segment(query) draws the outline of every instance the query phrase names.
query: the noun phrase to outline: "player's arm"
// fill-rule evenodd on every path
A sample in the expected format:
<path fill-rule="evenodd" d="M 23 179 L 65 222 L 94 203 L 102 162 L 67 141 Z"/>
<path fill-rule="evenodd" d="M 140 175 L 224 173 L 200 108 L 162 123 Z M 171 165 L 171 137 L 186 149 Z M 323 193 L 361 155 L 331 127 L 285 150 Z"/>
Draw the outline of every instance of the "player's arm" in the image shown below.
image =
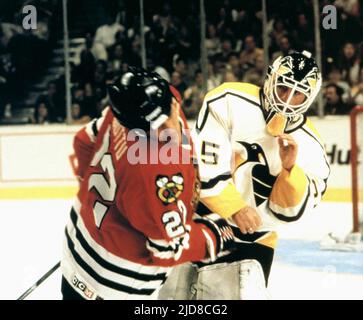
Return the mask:
<path fill-rule="evenodd" d="M 76 160 L 77 160 L 77 164 L 75 168 L 75 172 L 79 180 L 82 180 L 86 170 L 88 167 L 92 158 L 94 149 L 95 142 L 97 138 L 98 132 L 105 118 L 106 112 L 104 112 L 102 117 L 94 119 L 87 124 L 77 132 L 74 138 L 73 142 L 73 146 Z"/>
<path fill-rule="evenodd" d="M 275 182 L 269 200 L 269 207 L 273 215 L 281 221 L 289 222 L 298 220 L 304 212 L 314 207 L 320 202 L 321 198 L 327 187 L 326 183 L 330 172 L 329 166 L 326 161 L 325 152 L 323 148 L 315 144 L 316 148 L 310 150 L 306 148 L 299 149 L 299 147 L 291 135 L 283 134 L 278 139 L 282 169 Z M 300 157 L 305 157 L 310 160 L 314 165 L 314 169 L 301 167 L 297 162 L 298 151 L 305 154 L 300 154 Z M 308 154 L 306 150 L 310 151 Z"/>
<path fill-rule="evenodd" d="M 158 265 L 174 265 L 189 261 L 198 261 L 206 259 L 215 260 L 218 253 L 227 249 L 233 242 L 233 233 L 225 220 L 216 215 L 198 219 L 192 220 L 191 202 L 193 182 L 190 176 L 186 176 L 182 173 L 174 174 L 169 170 L 154 176 L 144 169 L 144 172 L 133 176 L 127 185 L 127 189 L 119 201 L 120 210 L 132 226 L 144 235 L 146 247 L 154 263 Z"/>

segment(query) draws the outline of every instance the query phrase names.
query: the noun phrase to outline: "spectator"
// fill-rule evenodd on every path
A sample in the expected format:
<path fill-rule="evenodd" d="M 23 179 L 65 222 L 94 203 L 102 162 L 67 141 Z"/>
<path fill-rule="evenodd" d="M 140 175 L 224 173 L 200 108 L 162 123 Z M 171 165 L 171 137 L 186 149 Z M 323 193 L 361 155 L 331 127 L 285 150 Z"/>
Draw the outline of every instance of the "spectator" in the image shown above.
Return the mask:
<path fill-rule="evenodd" d="M 94 74 L 96 61 L 95 57 L 92 51 L 92 39 L 90 34 L 89 32 L 86 36 L 86 48 L 81 51 L 80 56 L 80 63 L 77 67 L 76 65 L 75 71 L 73 77 L 74 77 L 73 81 L 76 82 L 81 83 L 92 82 L 94 78 Z"/>
<path fill-rule="evenodd" d="M 359 6 L 359 1 L 357 0 L 335 0 L 334 3 L 335 6 L 342 9 L 345 12 L 350 15 L 354 15 L 354 14 Z"/>
<path fill-rule="evenodd" d="M 286 55 L 292 52 L 291 45 L 288 37 L 286 36 L 282 36 L 279 40 L 279 51 L 274 52 L 272 56 L 272 60 L 274 61 L 275 60 L 280 56 Z"/>
<path fill-rule="evenodd" d="M 115 37 L 116 33 L 124 30 L 124 28 L 122 25 L 115 21 L 115 22 L 111 19 L 109 19 L 108 23 L 99 27 L 96 32 L 94 42 L 103 45 L 106 49 L 112 46 L 115 42 Z"/>
<path fill-rule="evenodd" d="M 186 25 L 182 24 L 177 36 L 177 43 L 176 52 L 181 55 L 184 56 L 192 56 L 193 54 L 192 49 L 192 37 L 190 31 Z"/>
<path fill-rule="evenodd" d="M 255 66 L 252 68 L 246 71 L 243 78 L 243 82 L 247 82 L 262 87 L 265 79 L 264 68 L 265 64 L 264 63 L 264 59 L 263 54 L 261 54 L 256 56 L 255 62 Z"/>
<path fill-rule="evenodd" d="M 86 46 L 90 46 L 91 51 L 96 61 L 99 60 L 107 60 L 108 58 L 108 52 L 103 44 L 99 42 L 95 42 L 94 39 L 93 35 L 89 32 L 86 35 Z"/>
<path fill-rule="evenodd" d="M 127 56 L 127 60 L 130 65 L 137 66 L 141 66 L 141 58 L 140 54 L 141 50 L 141 41 L 139 35 L 135 35 L 134 37 L 130 39 L 130 47 Z"/>
<path fill-rule="evenodd" d="M 43 102 L 46 104 L 48 111 L 51 116 L 52 121 L 62 122 L 65 117 L 65 109 L 63 101 L 61 96 L 58 92 L 57 85 L 55 81 L 49 81 L 47 89 L 47 93 L 39 97 L 38 103 Z"/>
<path fill-rule="evenodd" d="M 244 49 L 240 54 L 240 64 L 242 68 L 247 69 L 250 67 L 254 66 L 255 60 L 257 55 L 259 55 L 263 54 L 263 50 L 259 48 L 257 48 L 254 36 L 252 35 L 248 35 L 245 39 L 244 45 Z"/>
<path fill-rule="evenodd" d="M 245 38 L 247 34 L 251 33 L 251 15 L 249 15 L 245 9 L 239 9 L 236 14 L 235 17 L 233 24 L 234 34 L 243 39 Z"/>
<path fill-rule="evenodd" d="M 113 48 L 111 55 L 111 58 L 109 59 L 108 68 L 109 72 L 111 73 L 113 78 L 117 77 L 117 76 L 121 75 L 122 71 L 122 64 L 124 57 L 124 52 L 123 48 L 121 44 L 117 43 Z"/>
<path fill-rule="evenodd" d="M 183 80 L 179 72 L 175 71 L 172 73 L 171 82 L 172 86 L 176 88 L 181 95 L 182 96 L 183 96 L 186 89 L 187 89 L 187 85 L 186 84 Z"/>
<path fill-rule="evenodd" d="M 107 94 L 106 86 L 102 86 L 104 87 L 95 87 L 94 90 L 95 108 L 95 114 L 98 116 L 100 116 L 105 107 L 107 107 L 109 104 L 109 98 Z"/>
<path fill-rule="evenodd" d="M 218 86 L 222 83 L 222 79 L 224 74 L 226 70 L 226 66 L 223 62 L 220 55 L 218 54 L 215 55 L 209 59 L 211 61 L 208 65 L 208 90 L 212 90 L 214 88 Z"/>
<path fill-rule="evenodd" d="M 306 50 L 312 52 L 314 47 L 314 34 L 313 30 L 312 25 L 308 20 L 306 15 L 304 13 L 300 13 L 297 18 L 297 24 L 296 29 L 292 32 L 294 42 L 296 45 L 296 49 L 301 50 Z"/>
<path fill-rule="evenodd" d="M 183 110 L 187 119 L 195 119 L 202 105 L 205 93 L 203 90 L 203 75 L 200 69 L 198 69 L 195 73 L 195 84 L 187 88 L 187 89 L 184 93 L 184 99 Z"/>
<path fill-rule="evenodd" d="M 241 68 L 238 54 L 235 52 L 231 52 L 228 57 L 226 68 L 228 70 L 232 72 L 237 80 L 235 81 L 237 81 L 242 78 L 242 68 Z"/>
<path fill-rule="evenodd" d="M 223 83 L 228 82 L 237 82 L 238 80 L 238 79 L 235 74 L 231 71 L 226 71 L 223 77 L 222 81 Z"/>
<path fill-rule="evenodd" d="M 71 123 L 69 124 L 84 124 L 88 123 L 91 119 L 89 115 L 83 113 L 83 111 L 80 103 L 78 102 L 73 102 L 71 106 Z"/>
<path fill-rule="evenodd" d="M 280 41 L 283 36 L 287 36 L 287 32 L 285 27 L 284 24 L 283 20 L 278 18 L 273 23 L 273 29 L 270 35 L 271 40 L 271 44 L 270 48 L 271 52 L 274 52 L 278 50 Z"/>
<path fill-rule="evenodd" d="M 328 75 L 328 81 L 326 81 L 330 84 L 335 84 L 343 89 L 344 91 L 342 98 L 344 102 L 348 102 L 350 99 L 350 93 L 351 89 L 348 83 L 347 82 L 342 80 L 342 75 L 338 68 L 333 68 Z"/>
<path fill-rule="evenodd" d="M 81 104 L 82 104 L 83 110 L 85 115 L 86 114 L 93 118 L 100 116 L 100 114 L 97 110 L 96 105 L 96 97 L 94 96 L 92 84 L 90 83 L 86 83 L 84 87 L 84 98 Z"/>
<path fill-rule="evenodd" d="M 343 47 L 342 52 L 340 58 L 338 62 L 339 68 L 342 74 L 342 79 L 349 83 L 349 85 L 355 85 L 358 81 L 359 76 L 360 64 L 358 53 L 354 44 L 348 41 Z"/>
<path fill-rule="evenodd" d="M 35 110 L 34 117 L 35 118 L 31 119 L 31 122 L 37 124 L 48 124 L 53 122 L 53 118 L 50 111 L 48 106 L 46 102 L 44 101 L 39 101 Z"/>
<path fill-rule="evenodd" d="M 351 106 L 346 103 L 343 102 L 342 97 L 343 93 L 343 89 L 337 85 L 335 84 L 328 84 L 325 89 L 324 95 L 326 102 L 324 108 L 324 110 L 326 115 L 348 115 L 351 109 Z"/>
<path fill-rule="evenodd" d="M 13 100 L 13 87 L 15 84 L 15 79 L 14 75 L 15 69 L 11 62 L 9 54 L 5 54 L 0 56 L 0 121 L 5 115 L 5 109 L 7 108 L 11 109 L 11 104 Z"/>
<path fill-rule="evenodd" d="M 85 94 L 84 90 L 81 86 L 77 85 L 74 85 L 72 89 L 72 99 L 78 101 L 83 101 L 84 99 L 84 94 Z"/>
<path fill-rule="evenodd" d="M 215 25 L 211 23 L 210 23 L 207 25 L 205 47 L 206 47 L 208 56 L 212 56 L 221 50 L 221 43 L 219 38 L 217 35 L 217 33 Z"/>
<path fill-rule="evenodd" d="M 93 84 L 95 89 L 97 88 L 101 88 L 101 89 L 105 88 L 106 84 L 107 76 L 107 62 L 102 60 L 98 60 L 100 61 L 97 61 L 94 75 L 94 79 Z"/>
<path fill-rule="evenodd" d="M 125 29 L 124 31 L 118 31 L 115 35 L 115 45 L 119 44 L 126 50 L 128 46 L 129 43 L 128 40 Z"/>
<path fill-rule="evenodd" d="M 181 76 L 183 80 L 186 84 L 189 84 L 191 81 L 190 77 L 188 73 L 188 64 L 186 60 L 186 59 L 177 55 L 176 56 L 174 64 L 174 71 L 178 72 Z"/>
<path fill-rule="evenodd" d="M 224 63 L 227 63 L 228 60 L 230 55 L 233 51 L 233 47 L 232 40 L 228 38 L 226 38 L 222 40 L 220 55 Z"/>
<path fill-rule="evenodd" d="M 160 16 L 156 16 L 154 22 L 154 30 L 156 35 L 158 39 L 158 48 L 160 56 L 164 59 L 165 63 L 170 64 L 173 56 L 176 52 L 178 34 L 179 34 L 175 19 L 166 9 L 164 14 Z"/>

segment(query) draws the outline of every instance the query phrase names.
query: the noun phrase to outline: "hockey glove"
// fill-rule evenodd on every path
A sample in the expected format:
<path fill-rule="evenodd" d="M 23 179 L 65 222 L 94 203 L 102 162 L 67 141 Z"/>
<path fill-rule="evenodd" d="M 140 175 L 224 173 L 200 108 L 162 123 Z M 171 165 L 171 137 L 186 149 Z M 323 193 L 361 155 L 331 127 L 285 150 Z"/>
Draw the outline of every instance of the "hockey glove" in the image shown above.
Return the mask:
<path fill-rule="evenodd" d="M 207 240 L 207 245 L 210 261 L 211 262 L 216 261 L 217 257 L 221 252 L 226 251 L 233 249 L 235 243 L 234 240 L 234 235 L 232 229 L 229 225 L 227 221 L 219 216 L 218 214 L 212 213 L 213 214 L 208 214 L 194 220 L 194 222 L 202 224 L 208 228 L 215 236 L 216 240 L 215 243 L 207 233 L 203 230 L 204 233 Z"/>

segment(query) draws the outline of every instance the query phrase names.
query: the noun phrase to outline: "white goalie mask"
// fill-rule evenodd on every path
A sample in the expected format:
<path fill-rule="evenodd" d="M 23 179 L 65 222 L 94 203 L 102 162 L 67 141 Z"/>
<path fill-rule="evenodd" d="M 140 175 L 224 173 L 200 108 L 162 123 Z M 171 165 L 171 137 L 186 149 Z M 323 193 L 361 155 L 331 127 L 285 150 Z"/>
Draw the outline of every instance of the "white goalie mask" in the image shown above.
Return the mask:
<path fill-rule="evenodd" d="M 274 111 L 280 115 L 285 117 L 289 120 L 293 119 L 297 116 L 304 114 L 312 104 L 320 89 L 322 83 L 321 74 L 315 61 L 307 51 L 303 51 L 302 53 L 296 52 L 277 58 L 269 68 L 264 85 L 265 108 L 268 113 Z M 291 102 L 294 96 L 300 96 L 298 104 Z M 288 96 L 281 99 L 281 92 L 288 92 Z"/>

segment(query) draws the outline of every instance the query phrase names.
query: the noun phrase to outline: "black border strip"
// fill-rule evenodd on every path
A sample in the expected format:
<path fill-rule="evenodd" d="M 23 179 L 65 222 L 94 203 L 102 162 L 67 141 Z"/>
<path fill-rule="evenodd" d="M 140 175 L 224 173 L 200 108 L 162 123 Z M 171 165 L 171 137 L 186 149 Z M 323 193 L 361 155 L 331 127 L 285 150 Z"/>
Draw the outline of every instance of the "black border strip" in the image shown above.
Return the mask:
<path fill-rule="evenodd" d="M 203 190 L 207 189 L 211 189 L 219 183 L 217 182 L 224 181 L 225 181 L 233 177 L 232 176 L 231 174 L 221 174 L 223 175 L 219 175 L 214 178 L 211 179 L 207 182 L 201 182 L 201 187 Z"/>

